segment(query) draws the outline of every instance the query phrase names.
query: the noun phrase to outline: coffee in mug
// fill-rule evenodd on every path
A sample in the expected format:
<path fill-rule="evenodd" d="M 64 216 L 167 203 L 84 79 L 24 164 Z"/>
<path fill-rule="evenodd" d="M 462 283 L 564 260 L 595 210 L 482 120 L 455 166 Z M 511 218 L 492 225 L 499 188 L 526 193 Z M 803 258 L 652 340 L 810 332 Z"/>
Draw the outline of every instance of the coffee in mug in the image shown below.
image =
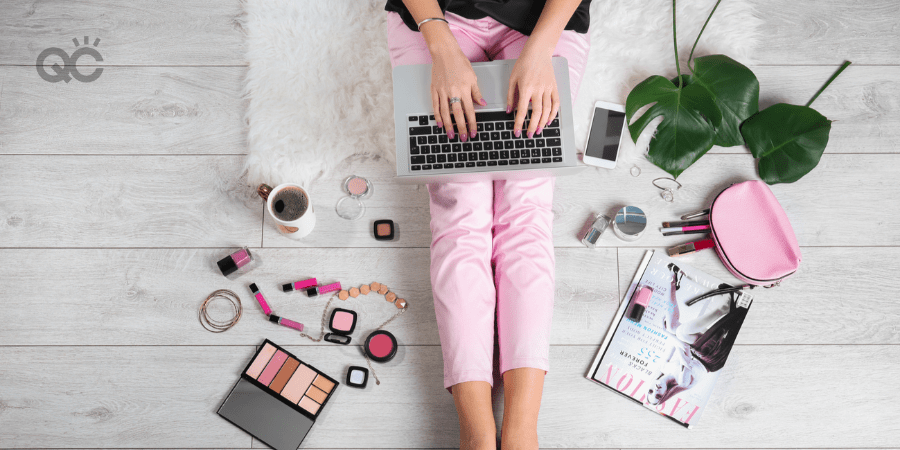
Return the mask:
<path fill-rule="evenodd" d="M 279 185 L 274 188 L 262 183 L 257 190 L 258 194 L 266 201 L 267 209 L 281 232 L 291 238 L 299 239 L 309 234 L 315 226 L 315 216 L 309 195 L 303 188 L 295 184 L 288 183 Z"/>

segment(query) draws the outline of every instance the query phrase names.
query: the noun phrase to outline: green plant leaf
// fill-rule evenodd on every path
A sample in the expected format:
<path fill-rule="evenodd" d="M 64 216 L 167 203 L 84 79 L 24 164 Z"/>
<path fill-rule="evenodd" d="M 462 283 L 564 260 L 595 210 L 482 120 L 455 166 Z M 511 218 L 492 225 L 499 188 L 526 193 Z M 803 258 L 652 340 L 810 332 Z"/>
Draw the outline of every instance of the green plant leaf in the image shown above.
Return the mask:
<path fill-rule="evenodd" d="M 707 90 L 721 111 L 722 115 L 722 123 L 717 127 L 715 145 L 726 147 L 740 145 L 744 143 L 740 130 L 741 123 L 754 114 L 758 112 L 759 83 L 755 75 L 750 69 L 736 61 L 724 55 L 710 55 L 694 59 L 693 76 L 690 80 L 691 84 L 696 84 Z"/>
<path fill-rule="evenodd" d="M 791 183 L 798 180 L 816 167 L 827 144 L 832 122 L 810 107 L 780 103 L 766 108 L 744 122 L 740 129 L 746 143 L 754 157 L 759 158 L 758 169 L 761 178 L 768 184 Z"/>
<path fill-rule="evenodd" d="M 677 84 L 679 79 L 671 81 L 661 76 L 651 76 L 635 87 L 629 94 L 626 101 L 626 114 L 632 139 L 636 141 L 648 124 L 655 118 L 660 116 L 664 117 L 649 145 L 648 160 L 677 178 L 680 174 L 708 151 L 714 143 L 716 127 L 722 122 L 722 113 L 711 97 L 709 91 L 697 84 L 692 83 L 690 75 L 682 75 L 680 88 Z M 651 104 L 650 108 L 635 120 L 633 118 L 637 110 Z"/>

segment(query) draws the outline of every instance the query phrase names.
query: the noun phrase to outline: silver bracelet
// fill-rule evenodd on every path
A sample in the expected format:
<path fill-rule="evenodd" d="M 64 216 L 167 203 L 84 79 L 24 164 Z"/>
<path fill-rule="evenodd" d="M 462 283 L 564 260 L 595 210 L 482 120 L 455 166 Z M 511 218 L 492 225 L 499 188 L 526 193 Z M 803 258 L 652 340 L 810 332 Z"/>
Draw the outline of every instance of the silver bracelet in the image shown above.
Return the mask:
<path fill-rule="evenodd" d="M 417 24 L 417 27 L 419 31 L 421 30 L 421 26 L 426 23 L 432 21 L 441 21 L 448 24 L 449 26 L 449 22 L 446 19 L 442 18 L 428 18 L 421 21 Z"/>

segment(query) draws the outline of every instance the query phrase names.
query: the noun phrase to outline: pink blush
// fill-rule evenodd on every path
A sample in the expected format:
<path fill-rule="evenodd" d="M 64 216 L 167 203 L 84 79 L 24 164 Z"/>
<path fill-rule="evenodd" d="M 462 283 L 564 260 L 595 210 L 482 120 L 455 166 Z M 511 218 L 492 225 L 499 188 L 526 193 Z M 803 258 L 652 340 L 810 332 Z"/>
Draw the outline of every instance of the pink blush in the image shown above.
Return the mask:
<path fill-rule="evenodd" d="M 370 350 L 373 355 L 377 357 L 384 357 L 388 355 L 392 350 L 393 344 L 389 337 L 385 335 L 376 335 L 370 342 Z"/>
<path fill-rule="evenodd" d="M 364 194 L 368 189 L 367 183 L 364 179 L 360 178 L 353 178 L 348 182 L 347 187 L 350 194 L 356 196 Z"/>
<path fill-rule="evenodd" d="M 334 316 L 332 324 L 334 329 L 343 331 L 347 331 L 353 328 L 354 319 L 353 315 L 347 312 L 342 311 L 338 311 Z"/>

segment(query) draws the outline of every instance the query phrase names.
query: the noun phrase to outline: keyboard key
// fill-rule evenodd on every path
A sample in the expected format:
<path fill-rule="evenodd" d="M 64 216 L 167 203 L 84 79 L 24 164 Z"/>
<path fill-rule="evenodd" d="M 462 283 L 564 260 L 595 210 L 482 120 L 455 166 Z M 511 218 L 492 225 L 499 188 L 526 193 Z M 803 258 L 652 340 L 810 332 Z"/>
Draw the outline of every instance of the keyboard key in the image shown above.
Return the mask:
<path fill-rule="evenodd" d="M 433 167 L 435 170 L 442 169 L 443 167 L 443 165 L 441 164 L 434 164 Z"/>
<path fill-rule="evenodd" d="M 436 156 L 432 154 L 433 155 L 427 155 L 426 158 L 427 163 L 432 164 L 436 162 Z"/>
<path fill-rule="evenodd" d="M 470 139 L 469 140 L 473 142 L 479 140 L 479 135 L 477 132 L 474 137 L 470 137 Z"/>
<path fill-rule="evenodd" d="M 475 167 L 476 165 L 476 163 L 474 162 L 467 162 L 466 165 L 467 168 Z"/>
<path fill-rule="evenodd" d="M 539 158 L 532 158 L 531 161 L 532 164 L 539 164 L 541 161 L 541 159 Z"/>
<path fill-rule="evenodd" d="M 499 152 L 499 157 L 502 159 L 509 159 L 510 157 L 510 152 L 505 150 Z"/>
<path fill-rule="evenodd" d="M 438 142 L 442 144 L 447 143 L 449 139 L 447 135 L 443 134 L 440 134 L 438 137 Z"/>
<path fill-rule="evenodd" d="M 416 138 L 419 145 L 422 145 L 427 144 L 427 137 L 425 136 L 420 136 Z"/>
<path fill-rule="evenodd" d="M 476 120 L 477 124 L 476 129 L 477 132 L 481 132 L 484 131 L 484 124 L 479 122 L 478 119 L 478 115 L 476 115 Z"/>
<path fill-rule="evenodd" d="M 500 160 L 498 162 L 500 166 L 504 166 L 508 165 L 508 161 L 506 160 Z"/>
<path fill-rule="evenodd" d="M 494 147 L 492 142 L 484 142 L 483 144 L 483 148 L 486 150 L 492 150 L 493 148 Z"/>
<path fill-rule="evenodd" d="M 451 153 L 452 154 L 444 155 L 440 155 L 442 156 L 446 156 L 448 162 L 457 162 L 457 154 Z"/>
<path fill-rule="evenodd" d="M 478 142 L 480 143 L 474 143 L 473 146 L 473 150 L 478 151 L 479 151 L 483 150 L 483 146 L 482 143 Z"/>
<path fill-rule="evenodd" d="M 462 168 L 464 167 L 464 163 L 458 162 L 459 163 L 455 163 L 454 167 L 457 168 Z"/>
<path fill-rule="evenodd" d="M 410 159 L 411 164 L 424 164 L 426 161 L 426 157 L 424 156 L 411 156 Z"/>
<path fill-rule="evenodd" d="M 510 166 L 511 165 L 517 165 L 519 164 L 519 160 L 517 159 L 513 159 L 509 161 Z"/>
<path fill-rule="evenodd" d="M 542 156 L 547 157 L 551 156 L 551 149 L 547 148 L 542 148 L 541 151 Z"/>
<path fill-rule="evenodd" d="M 543 139 L 538 139 L 535 141 L 537 147 L 545 147 L 546 145 L 545 140 Z"/>
<path fill-rule="evenodd" d="M 455 133 L 452 139 L 449 140 L 449 142 L 454 143 L 460 142 L 460 135 Z"/>
<path fill-rule="evenodd" d="M 559 126 L 559 120 L 560 119 L 556 118 L 549 124 L 548 124 L 546 128 L 558 128 Z"/>
<path fill-rule="evenodd" d="M 444 144 L 441 146 L 441 150 L 443 153 L 447 153 L 451 151 L 451 144 Z"/>
<path fill-rule="evenodd" d="M 500 132 L 497 132 L 495 131 L 490 133 L 491 139 L 492 140 L 497 141 L 495 140 L 500 140 Z"/>
<path fill-rule="evenodd" d="M 504 144 L 503 148 L 507 149 L 511 149 L 514 148 L 514 141 L 508 140 L 510 141 L 504 141 L 503 144 Z"/>
<path fill-rule="evenodd" d="M 528 148 L 534 148 L 535 146 L 535 140 L 533 139 L 526 139 L 525 142 L 525 147 Z"/>
<path fill-rule="evenodd" d="M 464 162 L 468 160 L 468 154 L 463 152 L 458 155 L 458 156 L 458 160 Z M 457 155 L 453 155 L 453 156 L 457 156 Z"/>
<path fill-rule="evenodd" d="M 493 131 L 494 129 L 494 124 L 491 122 L 489 122 L 484 124 L 484 131 Z M 481 131 L 480 128 L 479 131 Z"/>
<path fill-rule="evenodd" d="M 514 143 L 515 148 L 520 149 L 525 147 L 525 144 L 523 140 L 515 140 Z"/>
<path fill-rule="evenodd" d="M 429 120 L 427 116 L 425 115 L 419 117 L 419 125 L 428 125 Z"/>
<path fill-rule="evenodd" d="M 471 151 L 472 149 L 472 144 L 470 143 L 463 143 L 462 146 L 462 150 L 465 151 Z"/>
<path fill-rule="evenodd" d="M 500 155 L 498 151 L 492 151 L 488 153 L 491 160 L 496 160 L 500 158 Z"/>
<path fill-rule="evenodd" d="M 501 139 L 506 140 L 508 140 L 512 139 L 512 135 L 510 131 L 504 131 L 500 133 L 501 135 Z"/>
<path fill-rule="evenodd" d="M 431 127 L 427 126 L 422 126 L 418 127 L 409 127 L 409 135 L 411 136 L 426 135 L 431 134 Z"/>
<path fill-rule="evenodd" d="M 551 138 L 546 140 L 547 142 L 547 146 L 553 147 L 557 147 L 561 146 L 561 139 L 559 138 Z"/>
<path fill-rule="evenodd" d="M 433 115 L 429 115 L 429 120 L 435 120 L 435 116 Z"/>
<path fill-rule="evenodd" d="M 429 154 L 430 152 L 430 146 L 426 145 L 420 147 L 421 154 Z"/>
<path fill-rule="evenodd" d="M 462 148 L 461 144 L 457 143 L 451 145 L 453 153 L 454 152 L 459 152 L 463 149 Z"/>
<path fill-rule="evenodd" d="M 563 158 L 561 157 L 554 157 L 553 160 L 553 162 L 563 162 Z"/>
<path fill-rule="evenodd" d="M 552 149 L 552 155 L 555 156 L 562 156 L 562 149 L 557 147 Z"/>
<path fill-rule="evenodd" d="M 437 155 L 437 162 L 439 163 L 443 163 L 447 162 L 447 155 L 439 154 L 441 155 Z"/>
<path fill-rule="evenodd" d="M 436 135 L 431 135 L 429 136 L 428 137 L 428 144 L 436 144 L 438 143 L 438 139 Z"/>
<path fill-rule="evenodd" d="M 541 156 L 540 149 L 534 149 L 530 151 L 531 155 L 532 158 L 536 158 Z"/>
<path fill-rule="evenodd" d="M 547 138 L 552 137 L 559 137 L 560 135 L 560 130 L 558 129 L 544 129 L 543 132 L 543 136 Z"/>
<path fill-rule="evenodd" d="M 481 141 L 489 141 L 490 139 L 490 133 L 486 132 L 483 132 L 478 134 L 480 142 Z"/>
<path fill-rule="evenodd" d="M 412 136 L 409 138 L 410 146 L 412 147 L 417 145 L 417 138 Z"/>
<path fill-rule="evenodd" d="M 497 166 L 498 164 L 498 162 L 496 161 L 488 161 L 487 164 L 487 166 Z"/>
<path fill-rule="evenodd" d="M 528 159 L 521 159 L 520 162 L 522 164 L 529 164 L 530 160 Z"/>
<path fill-rule="evenodd" d="M 551 162 L 551 158 L 544 158 L 540 161 L 542 161 L 542 163 L 549 163 Z"/>
<path fill-rule="evenodd" d="M 409 121 L 412 122 L 418 122 L 418 116 L 409 116 Z"/>
<path fill-rule="evenodd" d="M 510 130 L 510 131 L 514 130 L 515 123 L 513 122 L 515 121 L 509 121 L 507 122 L 506 123 L 506 130 Z"/>
<path fill-rule="evenodd" d="M 479 161 L 475 164 L 479 167 L 483 167 L 487 165 L 488 164 L 484 161 Z"/>
<path fill-rule="evenodd" d="M 411 155 L 417 155 L 421 152 L 419 152 L 419 147 L 411 147 L 409 151 Z"/>
<path fill-rule="evenodd" d="M 489 158 L 489 152 L 485 151 L 479 153 L 479 160 L 484 161 L 488 160 Z"/>
<path fill-rule="evenodd" d="M 519 151 L 517 150 L 512 150 L 510 153 L 511 156 L 510 157 L 514 159 L 518 159 L 519 157 Z"/>
<path fill-rule="evenodd" d="M 432 166 L 430 165 L 423 165 L 422 168 L 424 170 L 431 170 Z"/>
<path fill-rule="evenodd" d="M 432 130 L 431 134 L 439 135 L 444 133 L 444 129 L 435 125 L 436 126 L 432 126 Z"/>
<path fill-rule="evenodd" d="M 542 135 L 542 130 L 538 129 L 535 132 L 534 136 L 541 137 Z"/>
<path fill-rule="evenodd" d="M 415 165 L 411 167 L 411 170 L 415 171 L 417 170 L 421 170 L 421 166 L 417 165 Z"/>

